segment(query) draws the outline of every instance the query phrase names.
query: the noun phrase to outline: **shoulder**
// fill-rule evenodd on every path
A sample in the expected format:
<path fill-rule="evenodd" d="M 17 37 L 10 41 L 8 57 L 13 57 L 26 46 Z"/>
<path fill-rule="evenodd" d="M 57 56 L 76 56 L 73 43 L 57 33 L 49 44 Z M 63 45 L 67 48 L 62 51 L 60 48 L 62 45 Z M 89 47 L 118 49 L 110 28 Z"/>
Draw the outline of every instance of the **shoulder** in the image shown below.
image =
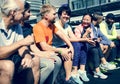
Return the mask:
<path fill-rule="evenodd" d="M 33 26 L 33 30 L 35 30 L 39 28 L 39 29 L 43 28 L 42 25 L 41 21 L 37 23 Z"/>
<path fill-rule="evenodd" d="M 83 27 L 80 23 L 79 25 L 75 27 L 75 30 L 79 30 L 80 32 L 80 30 L 84 28 Z"/>

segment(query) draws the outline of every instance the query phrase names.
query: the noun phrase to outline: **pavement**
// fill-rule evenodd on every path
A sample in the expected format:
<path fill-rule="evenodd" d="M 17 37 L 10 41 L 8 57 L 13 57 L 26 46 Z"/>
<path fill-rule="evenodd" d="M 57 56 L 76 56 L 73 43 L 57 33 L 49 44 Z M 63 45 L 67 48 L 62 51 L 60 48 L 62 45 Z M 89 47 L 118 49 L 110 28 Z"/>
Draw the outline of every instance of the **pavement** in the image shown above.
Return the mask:
<path fill-rule="evenodd" d="M 117 69 L 108 71 L 104 73 L 104 74 L 108 75 L 108 78 L 106 79 L 94 78 L 92 72 L 91 74 L 89 70 L 87 74 L 90 80 L 89 82 L 84 82 L 84 84 L 120 84 L 120 62 L 117 61 L 118 65 L 117 66 L 118 68 Z M 64 81 L 65 76 L 65 72 L 63 70 L 65 69 L 62 68 L 59 73 L 56 81 L 55 80 L 55 84 L 65 84 Z M 78 84 L 76 83 L 70 83 L 73 84 Z"/>

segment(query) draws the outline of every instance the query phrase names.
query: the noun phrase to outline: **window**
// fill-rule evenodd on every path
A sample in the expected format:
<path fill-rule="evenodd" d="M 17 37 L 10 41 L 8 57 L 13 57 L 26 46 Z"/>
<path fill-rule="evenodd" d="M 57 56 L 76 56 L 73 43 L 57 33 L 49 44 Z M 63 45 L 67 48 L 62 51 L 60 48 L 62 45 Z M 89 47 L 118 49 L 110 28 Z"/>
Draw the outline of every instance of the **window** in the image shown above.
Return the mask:
<path fill-rule="evenodd" d="M 71 2 L 72 6 L 72 10 L 76 10 L 79 9 L 87 7 L 86 6 L 86 5 L 85 1 L 87 0 L 75 0 L 77 1 L 73 1 Z"/>

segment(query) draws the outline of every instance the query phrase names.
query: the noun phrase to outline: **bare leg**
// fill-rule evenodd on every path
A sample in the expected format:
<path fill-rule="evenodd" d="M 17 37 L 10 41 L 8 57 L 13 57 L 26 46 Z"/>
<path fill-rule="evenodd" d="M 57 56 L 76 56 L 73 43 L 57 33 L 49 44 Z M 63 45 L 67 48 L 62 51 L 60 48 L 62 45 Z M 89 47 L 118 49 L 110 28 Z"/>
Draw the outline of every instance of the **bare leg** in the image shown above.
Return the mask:
<path fill-rule="evenodd" d="M 70 58 L 68 61 L 64 61 L 64 66 L 66 74 L 66 80 L 70 80 L 69 79 L 71 76 L 72 64 L 72 62 Z"/>
<path fill-rule="evenodd" d="M 33 58 L 33 62 L 34 61 L 32 69 L 34 77 L 34 84 L 39 84 L 40 72 L 40 58 L 36 56 Z"/>
<path fill-rule="evenodd" d="M 85 71 L 85 65 L 80 65 L 80 70 Z"/>
<path fill-rule="evenodd" d="M 104 65 L 105 64 L 107 63 L 106 59 L 103 57 L 102 56 L 101 61 Z"/>
<path fill-rule="evenodd" d="M 0 84 L 12 84 L 12 80 L 14 72 L 14 65 L 12 61 L 2 60 L 0 60 Z"/>
<path fill-rule="evenodd" d="M 98 66 L 97 68 L 95 68 L 96 73 L 97 72 L 100 72 L 100 70 Z"/>
<path fill-rule="evenodd" d="M 73 66 L 72 74 L 77 74 L 78 73 L 77 69 L 79 68 L 77 66 Z"/>

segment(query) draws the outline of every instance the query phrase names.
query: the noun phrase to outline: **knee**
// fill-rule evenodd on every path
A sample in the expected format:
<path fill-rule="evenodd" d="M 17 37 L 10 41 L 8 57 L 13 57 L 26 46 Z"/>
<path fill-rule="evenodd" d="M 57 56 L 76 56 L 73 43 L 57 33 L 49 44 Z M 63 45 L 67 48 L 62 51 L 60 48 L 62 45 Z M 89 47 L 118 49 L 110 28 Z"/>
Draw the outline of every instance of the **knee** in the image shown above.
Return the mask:
<path fill-rule="evenodd" d="M 98 54 L 98 50 L 95 48 L 94 48 L 89 51 L 93 54 Z"/>
<path fill-rule="evenodd" d="M 60 57 L 56 56 L 55 59 L 55 63 L 57 66 L 61 66 L 62 65 L 62 61 Z"/>
<path fill-rule="evenodd" d="M 40 57 L 36 56 L 33 58 L 33 67 L 40 68 Z"/>
<path fill-rule="evenodd" d="M 3 61 L 4 70 L 10 72 L 14 72 L 14 63 L 11 61 L 5 61 L 4 63 Z"/>
<path fill-rule="evenodd" d="M 5 75 L 5 74 L 11 77 L 13 76 L 14 72 L 14 63 L 12 61 L 8 61 L 6 60 L 2 62 L 3 66 L 1 68 L 1 74 Z"/>
<path fill-rule="evenodd" d="M 54 65 L 55 67 L 54 62 L 53 60 L 47 60 L 49 61 L 45 63 L 46 70 L 47 70 L 52 72 L 54 69 Z"/>

